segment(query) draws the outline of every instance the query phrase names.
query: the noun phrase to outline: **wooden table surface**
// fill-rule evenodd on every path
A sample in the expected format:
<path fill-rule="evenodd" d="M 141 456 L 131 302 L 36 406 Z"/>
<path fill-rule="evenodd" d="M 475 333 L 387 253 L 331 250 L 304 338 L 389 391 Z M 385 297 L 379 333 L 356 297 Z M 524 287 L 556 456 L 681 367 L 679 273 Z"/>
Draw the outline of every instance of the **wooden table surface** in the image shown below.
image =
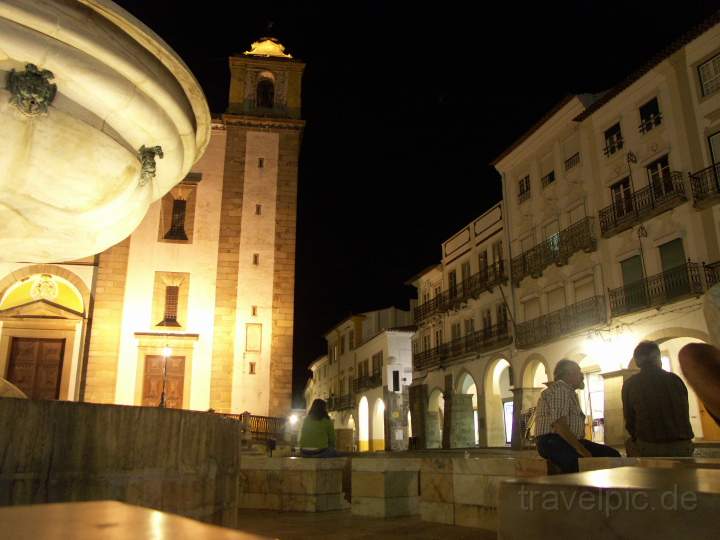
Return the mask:
<path fill-rule="evenodd" d="M 268 540 L 268 537 L 245 533 L 204 523 L 172 514 L 113 501 L 63 503 L 0 507 L 0 539 L 25 540 L 200 540 Z"/>

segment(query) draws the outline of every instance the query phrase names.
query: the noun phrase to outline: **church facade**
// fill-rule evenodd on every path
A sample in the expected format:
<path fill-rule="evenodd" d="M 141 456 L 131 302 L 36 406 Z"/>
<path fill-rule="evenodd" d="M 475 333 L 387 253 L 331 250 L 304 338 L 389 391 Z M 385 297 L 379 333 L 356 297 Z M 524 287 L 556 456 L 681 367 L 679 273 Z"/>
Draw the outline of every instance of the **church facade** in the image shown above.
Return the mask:
<path fill-rule="evenodd" d="M 17 385 L 30 397 L 94 402 L 167 407 L 279 416 L 288 412 L 291 405 L 297 175 L 303 121 L 300 116 L 303 63 L 292 58 L 277 40 L 264 37 L 243 54 L 230 57 L 229 105 L 226 113 L 213 119 L 211 140 L 206 152 L 183 181 L 152 206 L 138 228 L 125 240 L 94 257 L 68 263 L 37 265 L 18 263 L 0 265 L 0 375 Z"/>

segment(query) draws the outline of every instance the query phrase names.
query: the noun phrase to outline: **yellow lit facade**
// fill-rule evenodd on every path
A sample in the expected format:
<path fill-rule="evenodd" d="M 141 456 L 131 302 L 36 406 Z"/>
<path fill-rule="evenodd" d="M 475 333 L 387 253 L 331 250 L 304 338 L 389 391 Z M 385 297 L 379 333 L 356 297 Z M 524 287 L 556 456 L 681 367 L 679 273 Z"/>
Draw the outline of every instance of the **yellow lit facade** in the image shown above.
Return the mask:
<path fill-rule="evenodd" d="M 168 406 L 222 412 L 285 415 L 291 403 L 297 161 L 304 122 L 300 118 L 300 89 L 304 64 L 291 58 L 276 39 L 258 41 L 248 53 L 229 58 L 231 75 L 229 107 L 226 113 L 213 119 L 210 143 L 203 157 L 193 166 L 190 173 L 162 199 L 151 205 L 143 220 L 128 238 L 94 257 L 62 264 L 30 265 L 18 263 L 0 263 L 0 375 L 46 398 L 132 405 L 158 406 L 162 395 Z M 41 365 L 54 365 L 42 375 L 48 387 L 36 388 Z"/>

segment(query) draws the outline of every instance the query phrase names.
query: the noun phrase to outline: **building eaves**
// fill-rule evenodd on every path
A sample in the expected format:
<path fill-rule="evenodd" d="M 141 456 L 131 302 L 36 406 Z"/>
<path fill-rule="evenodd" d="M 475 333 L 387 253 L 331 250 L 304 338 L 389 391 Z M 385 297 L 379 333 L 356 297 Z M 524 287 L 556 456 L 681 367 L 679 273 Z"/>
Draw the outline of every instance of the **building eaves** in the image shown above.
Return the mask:
<path fill-rule="evenodd" d="M 434 269 L 443 267 L 441 263 L 434 263 L 420 271 L 404 282 L 404 285 L 412 286 L 412 283 L 418 279 L 422 276 Z"/>
<path fill-rule="evenodd" d="M 405 326 L 402 326 L 389 328 L 385 331 L 390 332 L 400 332 L 413 333 L 417 331 L 417 326 L 413 325 L 409 325 Z"/>
<path fill-rule="evenodd" d="M 511 145 L 490 163 L 494 166 L 512 152 L 525 141 L 534 133 L 554 115 L 572 100 L 576 96 L 572 94 L 564 98 L 536 122 Z"/>
<path fill-rule="evenodd" d="M 713 14 L 678 38 L 652 57 L 640 67 L 634 71 L 621 82 L 617 85 L 608 91 L 599 99 L 593 103 L 573 120 L 580 121 L 586 119 L 655 67 L 695 39 L 720 22 L 720 9 Z"/>

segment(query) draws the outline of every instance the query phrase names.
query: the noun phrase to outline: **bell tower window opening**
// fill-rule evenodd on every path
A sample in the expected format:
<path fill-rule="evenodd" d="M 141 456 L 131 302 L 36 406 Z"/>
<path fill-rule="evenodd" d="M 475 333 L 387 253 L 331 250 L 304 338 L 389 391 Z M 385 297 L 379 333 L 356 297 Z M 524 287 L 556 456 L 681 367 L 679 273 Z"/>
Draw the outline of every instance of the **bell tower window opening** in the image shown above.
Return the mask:
<path fill-rule="evenodd" d="M 274 108 L 274 99 L 275 95 L 274 88 L 274 82 L 268 78 L 261 78 L 257 85 L 256 100 L 256 104 L 258 108 Z"/>
<path fill-rule="evenodd" d="M 181 240 L 189 240 L 185 230 L 185 221 L 187 205 L 186 200 L 180 199 L 174 199 L 172 208 L 171 227 L 165 235 L 164 239 Z"/>

